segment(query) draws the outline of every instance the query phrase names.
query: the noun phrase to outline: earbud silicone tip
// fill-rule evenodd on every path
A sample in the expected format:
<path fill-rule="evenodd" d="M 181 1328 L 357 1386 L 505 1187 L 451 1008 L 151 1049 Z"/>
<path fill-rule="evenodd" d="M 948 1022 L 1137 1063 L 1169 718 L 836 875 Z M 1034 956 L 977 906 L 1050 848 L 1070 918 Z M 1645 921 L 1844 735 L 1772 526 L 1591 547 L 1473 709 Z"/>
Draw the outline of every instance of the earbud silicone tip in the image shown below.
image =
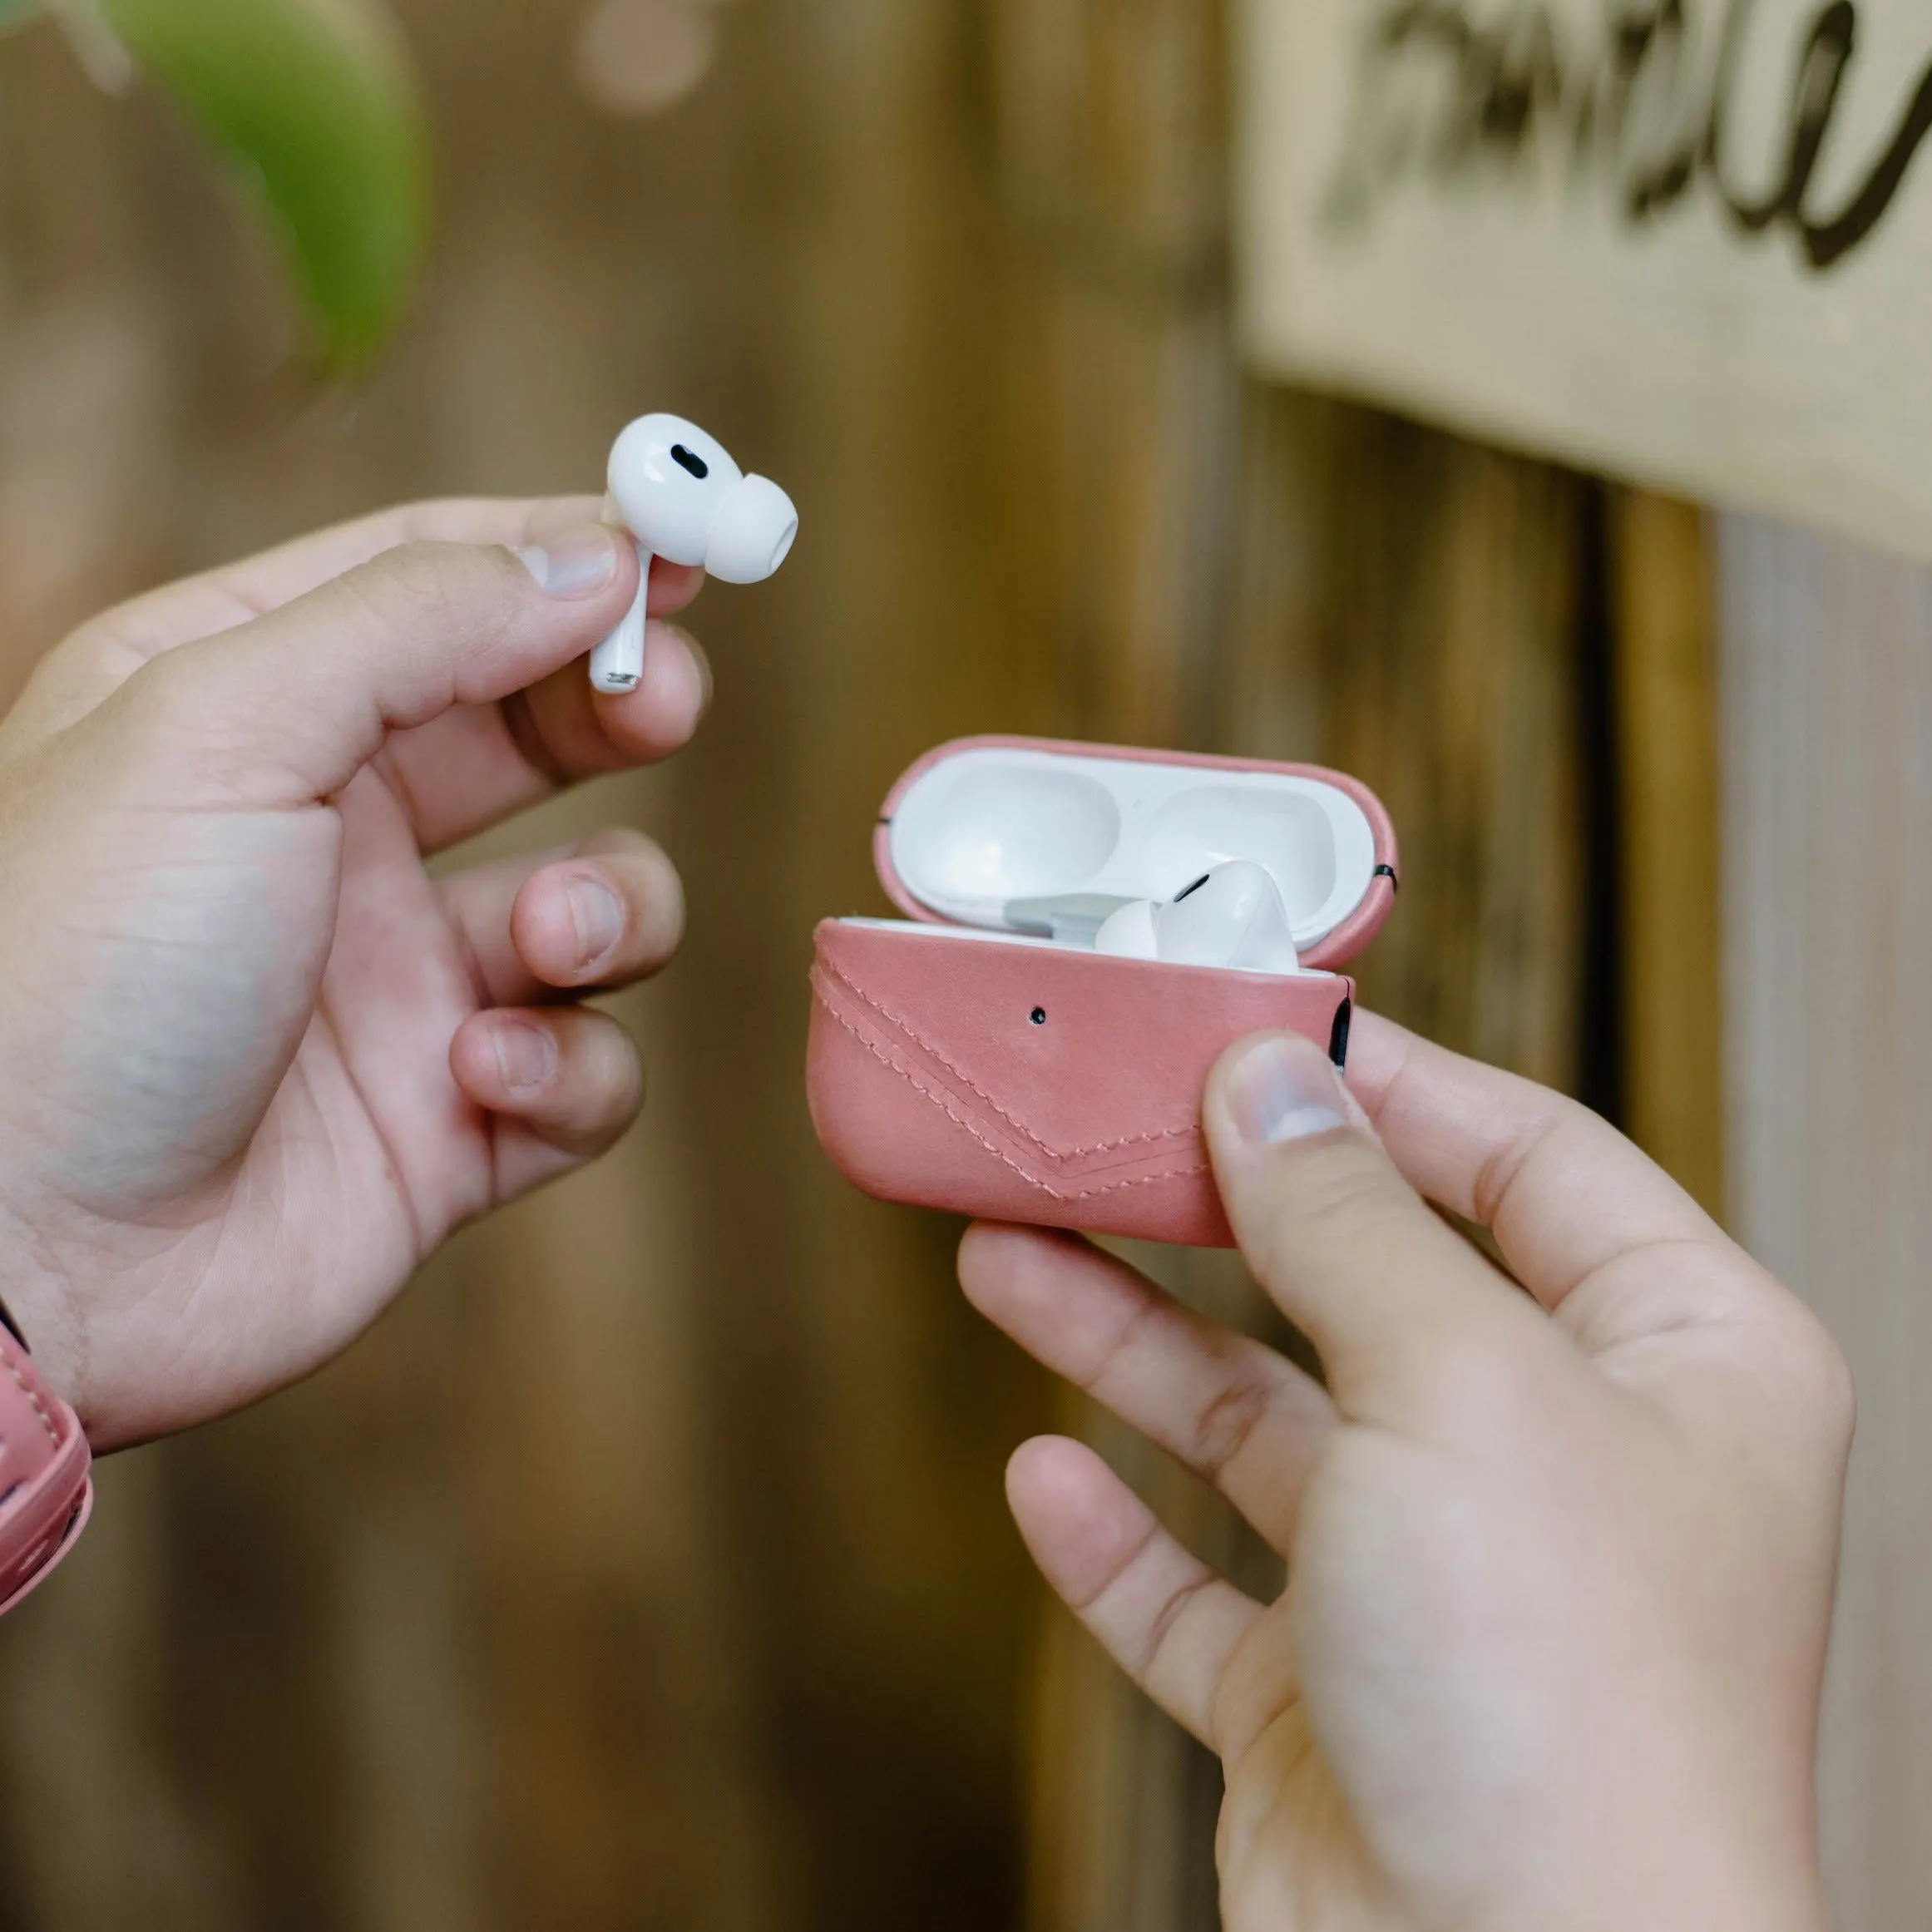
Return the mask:
<path fill-rule="evenodd" d="M 788 495 L 770 480 L 754 475 L 744 478 L 725 497 L 713 525 L 704 560 L 707 572 L 721 581 L 741 585 L 760 582 L 773 576 L 783 562 L 795 540 L 798 526 L 798 512 Z"/>

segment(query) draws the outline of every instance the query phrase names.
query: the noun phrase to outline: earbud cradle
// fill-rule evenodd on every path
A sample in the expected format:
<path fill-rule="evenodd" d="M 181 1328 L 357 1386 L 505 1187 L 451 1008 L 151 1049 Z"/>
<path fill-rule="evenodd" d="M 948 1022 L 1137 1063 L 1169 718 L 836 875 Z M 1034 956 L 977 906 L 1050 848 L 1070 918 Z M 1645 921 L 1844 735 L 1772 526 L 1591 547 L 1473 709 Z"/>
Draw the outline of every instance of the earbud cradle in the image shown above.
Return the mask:
<path fill-rule="evenodd" d="M 1382 862 L 1379 806 L 1351 781 L 1314 769 L 1040 745 L 1037 741 L 977 741 L 942 749 L 910 773 L 892 798 L 879 833 L 879 867 L 889 892 L 916 918 L 957 928 L 1020 933 L 1093 950 L 1101 931 L 1134 901 L 1151 902 L 1147 924 L 1190 924 L 1237 878 L 1266 879 L 1277 899 L 1282 931 L 1242 962 L 1246 970 L 1295 971 L 1290 954 L 1319 968 L 1326 941 L 1347 927 L 1375 897 Z M 1203 903 L 1190 888 L 1232 867 L 1253 869 L 1223 874 Z"/>

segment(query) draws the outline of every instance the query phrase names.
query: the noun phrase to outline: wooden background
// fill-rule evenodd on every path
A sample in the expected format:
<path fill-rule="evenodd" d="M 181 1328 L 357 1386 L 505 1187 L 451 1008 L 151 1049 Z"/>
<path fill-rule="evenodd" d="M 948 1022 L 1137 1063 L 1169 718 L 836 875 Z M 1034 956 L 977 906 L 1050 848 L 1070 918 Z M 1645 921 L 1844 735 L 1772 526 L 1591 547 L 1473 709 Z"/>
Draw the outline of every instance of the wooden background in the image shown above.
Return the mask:
<path fill-rule="evenodd" d="M 1844 1932 L 1874 1932 L 1926 1922 L 1932 1879 L 1932 1453 L 1923 1379 L 1932 1343 L 1926 1259 L 1932 1242 L 1932 1030 L 1926 1024 L 1926 962 L 1932 922 L 1932 571 L 1836 541 L 1752 519 L 1725 518 L 1717 533 L 1724 769 L 1727 1034 L 1731 1045 L 1730 1133 L 1739 1223 L 1753 1249 L 1806 1293 L 1847 1349 L 1860 1394 L 1835 1648 L 1824 1722 L 1824 1808 L 1828 1877 Z"/>
<path fill-rule="evenodd" d="M 403 7 L 435 111 L 444 194 L 433 275 L 412 336 L 355 397 L 318 397 L 295 374 L 274 280 L 185 141 L 150 103 L 96 96 L 46 35 L 0 45 L 0 686 L 81 614 L 146 583 L 385 500 L 440 490 L 528 492 L 594 485 L 613 430 L 645 408 L 680 408 L 798 496 L 805 540 L 768 588 L 708 595 L 693 619 L 719 675 L 719 703 L 698 747 L 660 771 L 556 808 L 550 828 L 629 818 L 650 828 L 686 873 L 693 906 L 684 958 L 627 1001 L 650 1060 L 646 1124 L 597 1171 L 467 1235 L 377 1332 L 312 1385 L 190 1439 L 116 1460 L 88 1541 L 59 1581 L 0 1628 L 0 1926 L 1183 1932 L 1212 1925 L 1213 1770 L 1047 1610 L 1006 1526 L 998 1475 L 1025 1432 L 1057 1419 L 1090 1429 L 1205 1548 L 1262 1585 L 1267 1568 L 1185 1479 L 1068 1406 L 964 1311 L 950 1284 L 955 1228 L 858 1200 L 818 1157 L 799 1083 L 809 930 L 822 914 L 878 907 L 869 827 L 892 777 L 918 752 L 966 731 L 1046 729 L 1346 765 L 1381 792 L 1405 844 L 1405 893 L 1364 989 L 1386 1010 L 1615 1111 L 1713 1203 L 1723 1195 L 1713 601 L 1702 521 L 1681 508 L 1348 405 L 1253 385 L 1228 348 L 1223 23 L 1213 0 L 749 0 L 704 91 L 661 120 L 618 121 L 586 105 L 570 77 L 577 0 L 410 0 Z M 1796 1104 L 1762 1042 L 1803 1027 L 1821 978 L 1767 978 L 1730 1020 L 1734 1083 L 1788 1122 Z M 1727 794 L 1786 843 L 1730 852 L 1781 877 L 1804 805 L 1771 763 Z M 1219 1257 L 1150 1261 L 1182 1293 L 1262 1320 L 1239 1269 Z M 1747 1203 L 1766 1201 L 1806 1157 L 1732 1136 Z M 1856 1757 L 1890 1694 L 1897 1636 L 1839 1724 Z M 1860 1819 L 1846 1868 L 1904 1855 L 1903 1826 Z M 1790 924 L 1732 941 L 1733 979 L 1757 959 L 1788 961 Z"/>
<path fill-rule="evenodd" d="M 1586 0 L 1469 0 L 1417 9 L 1407 0 L 1234 0 L 1241 105 L 1242 334 L 1255 358 L 1277 373 L 1413 408 L 1432 418 L 1715 501 L 1785 515 L 1932 559 L 1932 484 L 1921 454 L 1932 427 L 1920 339 L 1932 210 L 1920 152 L 1930 39 L 1918 0 L 1865 0 L 1828 16 L 1806 0 L 1682 0 L 1645 13 Z"/>

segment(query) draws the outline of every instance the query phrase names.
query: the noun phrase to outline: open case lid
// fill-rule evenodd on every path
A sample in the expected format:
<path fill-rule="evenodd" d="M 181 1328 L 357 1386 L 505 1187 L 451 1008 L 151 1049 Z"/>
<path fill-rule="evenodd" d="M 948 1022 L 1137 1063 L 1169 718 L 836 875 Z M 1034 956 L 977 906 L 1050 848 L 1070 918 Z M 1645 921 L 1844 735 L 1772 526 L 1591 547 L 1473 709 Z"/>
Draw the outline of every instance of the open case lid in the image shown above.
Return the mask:
<path fill-rule="evenodd" d="M 927 754 L 905 773 L 884 804 L 874 843 L 877 872 L 892 900 L 914 920 L 999 931 L 1025 931 L 1011 917 L 1014 902 L 1086 894 L 1167 902 L 1214 866 L 1240 858 L 1263 865 L 1279 887 L 1304 967 L 1332 970 L 1355 957 L 1377 933 L 1394 902 L 1398 861 L 1394 831 L 1381 804 L 1360 782 L 1323 768 L 1025 738 L 986 737 L 953 741 Z"/>

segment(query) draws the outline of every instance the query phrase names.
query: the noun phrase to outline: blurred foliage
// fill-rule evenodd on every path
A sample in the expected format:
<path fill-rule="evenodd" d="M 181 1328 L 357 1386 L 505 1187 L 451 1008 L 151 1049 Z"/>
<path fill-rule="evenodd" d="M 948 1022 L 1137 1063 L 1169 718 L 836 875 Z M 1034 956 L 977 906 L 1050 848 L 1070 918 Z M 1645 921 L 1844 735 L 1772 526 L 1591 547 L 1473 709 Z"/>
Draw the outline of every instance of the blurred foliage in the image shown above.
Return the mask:
<path fill-rule="evenodd" d="M 424 120 L 401 34 L 382 0 L 0 0 L 0 27 L 19 24 L 37 12 L 62 17 L 78 37 L 109 34 L 236 167 L 282 241 L 334 370 L 348 371 L 366 362 L 395 329 L 412 292 L 427 225 L 428 174 Z"/>

